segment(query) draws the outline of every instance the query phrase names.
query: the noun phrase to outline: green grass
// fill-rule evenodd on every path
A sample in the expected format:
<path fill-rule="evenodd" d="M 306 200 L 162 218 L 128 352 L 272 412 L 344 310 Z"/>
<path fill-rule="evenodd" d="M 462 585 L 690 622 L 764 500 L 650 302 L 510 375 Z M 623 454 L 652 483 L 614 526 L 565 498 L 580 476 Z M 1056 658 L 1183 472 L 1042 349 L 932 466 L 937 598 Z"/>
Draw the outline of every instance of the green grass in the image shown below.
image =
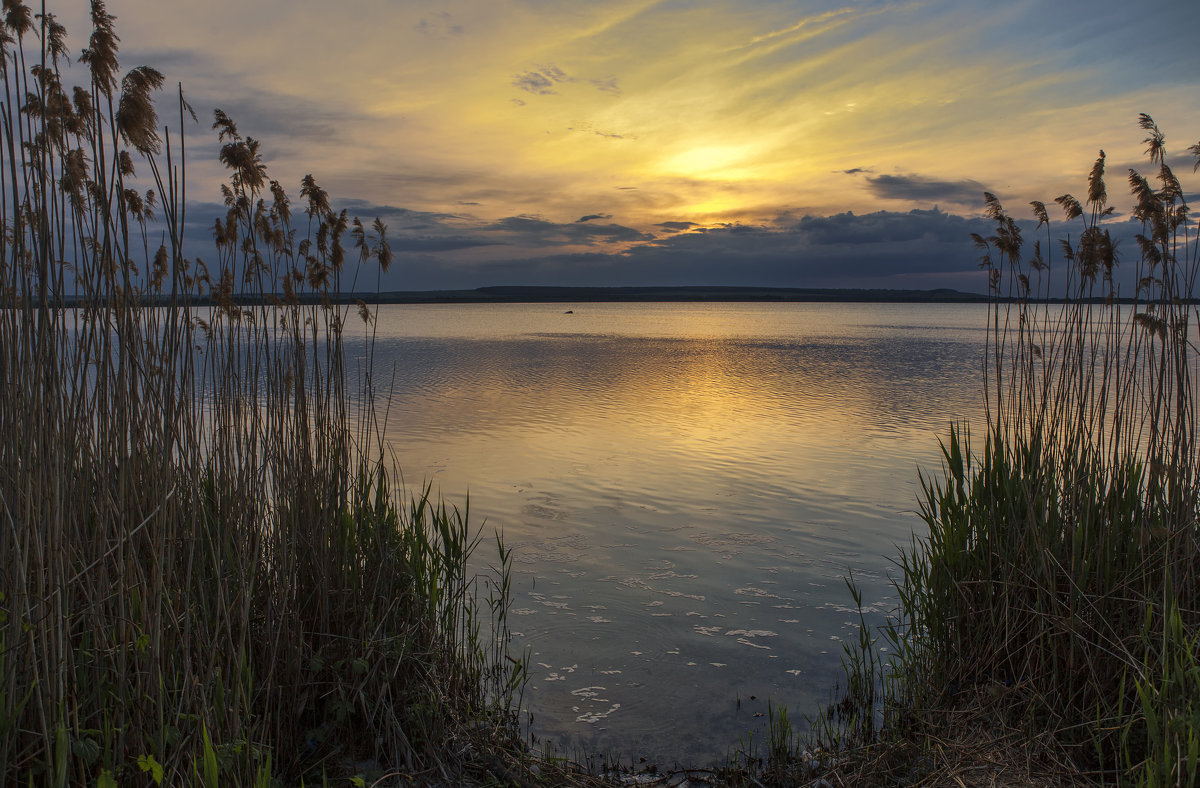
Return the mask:
<path fill-rule="evenodd" d="M 214 127 L 229 180 L 221 189 L 227 213 L 215 226 L 215 254 L 206 263 L 184 249 L 188 106 L 180 89 L 169 129 L 161 125 L 153 98 L 164 78 L 148 66 L 120 72 L 113 19 L 100 2 L 92 3 L 93 30 L 80 65 L 68 62 L 66 30 L 18 2 L 6 3 L 1 35 L 4 86 L 0 101 L 0 683 L 0 782 L 9 785 L 351 785 L 392 772 L 389 784 L 490 779 L 480 753 L 514 751 L 524 666 L 505 652 L 509 563 L 501 544 L 493 574 L 478 579 L 467 570 L 479 538 L 466 513 L 437 499 L 427 487 L 411 496 L 394 487 L 368 363 L 349 366 L 343 337 L 372 346 L 374 313 L 335 304 L 342 289 L 391 261 L 385 228 L 335 212 L 311 175 L 300 184 L 301 211 L 294 216 L 286 190 L 267 175 L 259 145 L 218 110 Z"/>
<path fill-rule="evenodd" d="M 1087 199 L 1057 198 L 1070 224 L 1054 261 L 1049 253 L 1050 219 L 1043 203 L 1031 205 L 1045 236 L 1028 255 L 1020 227 L 991 195 L 986 196 L 996 235 L 976 239 L 991 286 L 990 331 L 984 367 L 987 425 L 982 444 L 963 427 L 953 428 L 945 442 L 943 472 L 924 480 L 921 514 L 929 534 L 914 541 L 898 560 L 899 609 L 881 635 L 893 654 L 884 667 L 876 664 L 871 636 L 849 652 L 848 684 L 878 687 L 883 723 L 881 732 L 850 738 L 865 760 L 902 744 L 910 747 L 909 764 L 968 706 L 988 708 L 976 721 L 1016 731 L 1061 755 L 1063 775 L 1127 785 L 1196 785 L 1200 780 L 1200 456 L 1197 452 L 1196 341 L 1200 319 L 1192 302 L 1200 260 L 1195 230 L 1158 126 L 1144 114 L 1140 119 L 1156 184 L 1131 170 L 1132 215 L 1143 226 L 1135 250 L 1121 250 L 1111 236 L 1103 151 L 1090 172 Z M 848 693 L 852 722 L 875 718 L 875 694 Z M 1050 265 L 1064 268 L 1067 293 L 1049 293 Z M 1119 268 L 1134 266 L 1136 292 L 1119 293 Z M 1125 294 L 1138 299 L 1133 307 L 1114 304 Z M 1063 306 L 1046 303 L 1052 295 L 1067 297 Z"/>

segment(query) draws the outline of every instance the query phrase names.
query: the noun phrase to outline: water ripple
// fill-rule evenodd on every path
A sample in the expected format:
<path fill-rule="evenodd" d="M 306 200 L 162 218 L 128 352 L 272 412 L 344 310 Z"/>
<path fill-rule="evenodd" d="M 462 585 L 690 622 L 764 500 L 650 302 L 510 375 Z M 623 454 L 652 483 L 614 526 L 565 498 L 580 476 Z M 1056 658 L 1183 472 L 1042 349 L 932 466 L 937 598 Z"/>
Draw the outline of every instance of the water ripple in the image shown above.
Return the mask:
<path fill-rule="evenodd" d="M 867 621 L 877 623 L 894 602 L 887 580 L 888 560 L 916 527 L 917 468 L 936 469 L 940 461 L 937 438 L 952 421 L 977 418 L 983 310 L 975 305 L 588 305 L 564 318 L 562 305 L 384 307 L 380 312 L 375 374 L 388 417 L 386 439 L 411 484 L 430 481 L 452 502 L 469 495 L 472 515 L 486 514 L 485 527 L 502 531 L 516 568 L 511 616 L 514 653 L 529 649 L 531 681 L 526 696 L 536 734 L 564 745 L 665 757 L 717 758 L 750 729 L 761 731 L 767 698 L 792 707 L 794 720 L 825 702 L 838 670 L 842 641 L 856 637 L 858 623 L 841 578 L 852 569 L 870 604 Z"/>

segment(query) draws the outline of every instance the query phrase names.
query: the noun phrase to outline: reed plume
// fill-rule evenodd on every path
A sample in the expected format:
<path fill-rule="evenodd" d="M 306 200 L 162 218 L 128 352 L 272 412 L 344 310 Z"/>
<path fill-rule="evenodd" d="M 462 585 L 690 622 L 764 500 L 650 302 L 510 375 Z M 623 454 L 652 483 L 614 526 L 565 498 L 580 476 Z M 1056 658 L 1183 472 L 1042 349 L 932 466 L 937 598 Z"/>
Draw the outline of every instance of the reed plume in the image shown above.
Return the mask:
<path fill-rule="evenodd" d="M 1055 198 L 1070 232 L 1053 257 L 1053 229 L 1045 202 L 1031 203 L 1037 232 L 1045 232 L 1028 258 L 1019 226 L 993 194 L 985 195 L 986 215 L 996 224 L 993 236 L 975 236 L 991 294 L 985 364 L 986 431 L 982 438 L 957 425 L 945 442 L 942 474 L 922 479 L 921 513 L 930 533 L 901 554 L 897 613 L 883 632 L 892 655 L 884 667 L 870 638 L 849 651 L 849 686 L 842 723 L 856 744 L 922 745 L 945 735 L 948 715 L 1007 725 L 1071 765 L 1073 773 L 1134 786 L 1195 785 L 1200 779 L 1200 457 L 1197 397 L 1200 245 L 1179 180 L 1169 167 L 1165 136 L 1149 115 L 1138 116 L 1153 177 L 1129 170 L 1137 248 L 1121 250 L 1107 223 L 1113 212 L 1105 182 L 1106 156 L 1101 150 L 1089 174 L 1085 201 L 1068 194 Z M 1132 267 L 1133 291 L 1121 293 L 1118 266 Z M 1051 292 L 1050 269 L 1058 270 L 1066 292 Z"/>
<path fill-rule="evenodd" d="M 453 781 L 482 736 L 512 736 L 523 668 L 503 650 L 507 555 L 503 550 L 485 614 L 466 563 L 478 538 L 461 512 L 424 493 L 403 498 L 382 449 L 369 368 L 347 368 L 346 342 L 370 359 L 370 335 L 346 339 L 346 318 L 355 306 L 341 290 L 343 275 L 392 261 L 382 222 L 364 230 L 357 260 L 348 261 L 342 244 L 350 222 L 309 175 L 300 187 L 308 206 L 306 228 L 295 227 L 284 187 L 268 178 L 258 140 L 240 135 L 232 119 L 218 110 L 214 124 L 229 177 L 208 263 L 184 249 L 187 102 L 178 94 L 178 129 L 160 129 L 155 97 L 165 78 L 147 65 L 119 73 L 116 21 L 98 0 L 91 5 L 93 30 L 81 59 L 89 85 L 66 90 L 65 32 L 49 13 L 36 18 L 20 0 L 4 0 L 0 134 L 0 637 L 0 781 L 6 785 L 269 784 L 353 773 L 357 762 Z M 360 302 L 356 309 L 373 323 L 372 308 Z M 347 385 L 357 371 L 364 388 Z"/>

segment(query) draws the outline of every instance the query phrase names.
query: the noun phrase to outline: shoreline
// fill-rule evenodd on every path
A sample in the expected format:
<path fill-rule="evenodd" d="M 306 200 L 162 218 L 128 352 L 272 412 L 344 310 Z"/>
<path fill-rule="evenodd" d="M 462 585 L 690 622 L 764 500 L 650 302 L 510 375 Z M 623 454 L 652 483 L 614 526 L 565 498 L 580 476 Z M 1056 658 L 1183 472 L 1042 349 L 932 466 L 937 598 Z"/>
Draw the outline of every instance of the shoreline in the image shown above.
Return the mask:
<path fill-rule="evenodd" d="M 721 287 L 697 286 L 669 287 L 568 287 L 546 286 L 493 286 L 472 289 L 440 290 L 387 291 L 378 293 L 356 292 L 322 296 L 309 294 L 297 295 L 294 303 L 308 305 L 325 303 L 381 305 L 386 304 L 477 304 L 682 303 L 867 303 L 890 304 L 987 304 L 990 298 L 986 295 L 948 289 L 914 290 L 824 288 Z M 244 306 L 284 303 L 280 293 L 234 295 L 234 303 Z M 1029 298 L 1024 303 L 1050 304 L 1077 303 L 1105 304 L 1111 299 L 1098 297 L 1093 299 Z M 173 302 L 169 295 L 142 295 L 136 302 L 144 306 L 168 306 Z M 90 303 L 88 297 L 64 296 L 54 301 L 56 307 L 76 308 Z M 176 299 L 193 307 L 212 306 L 215 300 L 205 294 Z M 1154 303 L 1130 298 L 1113 298 L 1110 302 L 1125 305 Z M 994 303 L 1021 303 L 1021 299 L 996 297 Z M 0 301 L 0 309 L 10 306 Z M 1199 298 L 1186 303 L 1200 303 Z"/>
<path fill-rule="evenodd" d="M 645 302 L 798 302 L 963 303 L 986 302 L 988 296 L 949 289 L 919 290 L 748 287 L 727 286 L 628 287 L 499 286 L 465 290 L 395 291 L 373 294 L 368 303 L 506 303 Z"/>

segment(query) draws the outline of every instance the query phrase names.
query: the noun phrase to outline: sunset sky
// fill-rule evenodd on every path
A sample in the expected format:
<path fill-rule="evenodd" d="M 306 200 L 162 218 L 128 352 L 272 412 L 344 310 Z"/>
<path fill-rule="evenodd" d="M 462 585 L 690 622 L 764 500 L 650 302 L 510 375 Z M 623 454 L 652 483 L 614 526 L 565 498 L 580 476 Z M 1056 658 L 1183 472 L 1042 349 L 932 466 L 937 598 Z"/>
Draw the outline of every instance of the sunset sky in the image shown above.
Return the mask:
<path fill-rule="evenodd" d="M 335 4 L 296 0 L 108 0 L 122 39 L 122 68 L 150 63 L 182 87 L 203 122 L 189 129 L 194 200 L 195 237 L 202 241 L 217 202 L 215 171 L 202 165 L 219 147 L 209 127 L 216 106 L 233 115 L 243 133 L 262 140 L 271 173 L 296 195 L 301 176 L 311 172 L 343 208 L 388 223 L 398 261 L 383 289 L 464 288 L 498 284 L 867 286 L 982 289 L 968 233 L 988 228 L 979 218 L 984 189 L 995 192 L 1016 215 L 1029 216 L 1027 201 L 1086 191 L 1086 176 L 1099 148 L 1107 150 L 1117 225 L 1128 206 L 1123 174 L 1143 162 L 1138 112 L 1151 113 L 1165 132 L 1186 190 L 1197 191 L 1186 148 L 1200 139 L 1200 3 L 1195 0 L 982 1 L 760 0 L 350 0 Z M 86 2 L 58 12 L 79 51 L 87 42 Z"/>

